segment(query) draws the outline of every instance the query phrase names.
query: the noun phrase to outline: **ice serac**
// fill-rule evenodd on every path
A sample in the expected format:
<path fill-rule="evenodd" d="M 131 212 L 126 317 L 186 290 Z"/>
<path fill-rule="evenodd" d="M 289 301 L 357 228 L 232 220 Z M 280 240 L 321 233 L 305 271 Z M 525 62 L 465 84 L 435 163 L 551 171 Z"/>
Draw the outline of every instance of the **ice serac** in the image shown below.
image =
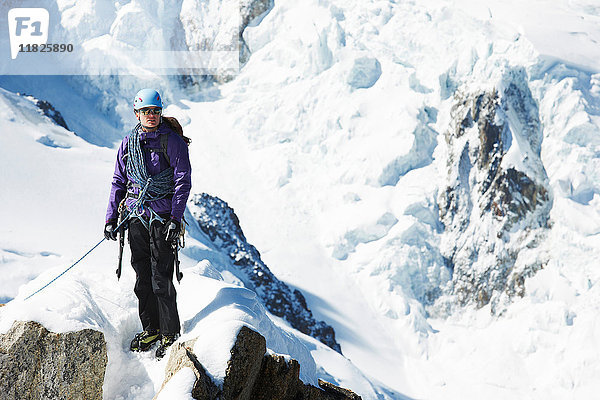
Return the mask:
<path fill-rule="evenodd" d="M 250 56 L 250 50 L 243 37 L 243 33 L 247 26 L 257 26 L 267 13 L 268 14 L 274 5 L 274 0 L 243 0 L 239 2 L 240 8 L 241 22 L 239 32 L 239 39 L 240 63 L 245 64 L 248 60 Z"/>
<path fill-rule="evenodd" d="M 25 322 L 17 321 L 7 333 L 0 336 L 0 399 L 102 399 L 102 390 L 107 360 L 106 342 L 103 333 L 89 329 L 59 334 L 50 332 L 37 322 Z"/>
<path fill-rule="evenodd" d="M 333 328 L 324 322 L 315 320 L 301 292 L 297 288 L 293 290 L 274 275 L 261 259 L 260 254 L 254 246 L 248 243 L 243 233 L 234 210 L 224 201 L 216 197 L 204 193 L 194 195 L 188 205 L 193 216 L 198 222 L 201 229 L 220 250 L 229 256 L 236 268 L 236 274 L 243 282 L 246 287 L 256 292 L 267 309 L 273 314 L 286 320 L 295 328 L 304 333 L 314 337 L 331 348 L 341 353 L 341 349 L 335 338 L 335 333 Z"/>
<path fill-rule="evenodd" d="M 492 312 L 502 311 L 502 304 L 514 296 L 524 296 L 524 281 L 544 266 L 546 259 L 535 250 L 548 231 L 552 197 L 549 191 L 548 179 L 540 158 L 542 131 L 537 104 L 533 99 L 523 69 L 513 69 L 506 72 L 493 90 L 477 92 L 459 91 L 455 96 L 455 104 L 452 109 L 452 123 L 445 136 L 448 151 L 446 187 L 439 196 L 440 217 L 444 227 L 442 251 L 453 269 L 452 290 L 461 305 L 473 303 L 480 307 L 491 303 Z"/>
<path fill-rule="evenodd" d="M 226 374 L 222 387 L 217 387 L 208 377 L 193 352 L 193 342 L 187 342 L 176 344 L 171 352 L 166 371 L 166 376 L 163 389 L 174 376 L 185 368 L 191 368 L 196 378 L 191 390 L 192 398 L 197 399 L 248 400 L 252 399 L 275 400 L 285 399 L 304 400 L 358 400 L 362 398 L 350 390 L 319 380 L 319 388 L 305 384 L 299 379 L 300 366 L 298 361 L 275 354 L 265 354 L 267 350 L 265 338 L 255 331 L 243 325 L 238 333 L 234 345 L 230 351 L 231 357 L 228 362 Z M 156 398 L 161 399 L 160 391 Z"/>
<path fill-rule="evenodd" d="M 380 62 L 375 58 L 365 57 L 361 57 L 354 60 L 353 66 L 347 79 L 347 83 L 354 89 L 365 88 L 369 88 L 373 86 L 380 77 L 382 72 Z"/>
<path fill-rule="evenodd" d="M 181 11 L 179 19 L 186 48 L 193 51 L 199 50 L 204 51 L 239 50 L 239 60 L 241 65 L 245 64 L 250 56 L 250 51 L 243 37 L 244 30 L 249 26 L 257 25 L 268 12 L 272 9 L 274 4 L 273 0 L 243 0 L 239 1 L 219 0 L 202 1 L 198 0 L 183 0 L 181 4 Z M 238 72 L 218 68 L 212 77 L 218 82 L 224 82 L 229 80 Z M 179 80 L 185 85 L 196 84 L 198 79 L 204 79 L 192 71 Z"/>

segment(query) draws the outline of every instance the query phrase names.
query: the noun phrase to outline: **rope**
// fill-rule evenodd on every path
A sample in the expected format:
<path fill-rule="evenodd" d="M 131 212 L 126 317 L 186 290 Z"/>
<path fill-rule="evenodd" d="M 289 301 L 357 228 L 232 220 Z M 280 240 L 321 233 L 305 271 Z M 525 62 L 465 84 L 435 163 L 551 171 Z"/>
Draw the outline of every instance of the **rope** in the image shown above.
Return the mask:
<path fill-rule="evenodd" d="M 144 184 L 136 201 L 128 208 L 130 212 L 128 218 L 138 218 L 148 230 L 154 220 L 158 220 L 162 223 L 165 221 L 149 207 L 150 217 L 149 223 L 143 218 L 145 211 L 145 203 L 155 201 L 166 197 L 174 193 L 174 182 L 173 175 L 174 171 L 172 167 L 167 168 L 156 175 L 150 176 L 145 165 L 144 156 L 140 142 L 140 138 L 141 124 L 138 124 L 132 131 L 129 139 L 127 163 L 126 167 L 128 179 L 134 183 L 140 185 Z"/>
<path fill-rule="evenodd" d="M 24 299 L 24 301 L 28 300 L 36 294 L 40 292 L 58 279 L 75 266 L 88 255 L 100 245 L 107 238 L 102 238 L 102 240 L 101 240 L 89 250 L 80 258 L 74 263 L 53 279 L 45 285 Z M 116 231 L 126 222 L 124 221 L 114 230 Z"/>

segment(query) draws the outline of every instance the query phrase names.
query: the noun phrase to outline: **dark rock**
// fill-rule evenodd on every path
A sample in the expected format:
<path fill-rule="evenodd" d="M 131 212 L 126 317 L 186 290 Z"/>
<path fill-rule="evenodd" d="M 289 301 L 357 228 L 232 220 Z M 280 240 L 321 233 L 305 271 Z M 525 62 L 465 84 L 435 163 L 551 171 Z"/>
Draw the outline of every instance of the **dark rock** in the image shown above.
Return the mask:
<path fill-rule="evenodd" d="M 183 368 L 189 368 L 194 372 L 196 379 L 191 394 L 194 399 L 215 400 L 219 397 L 220 391 L 210 378 L 201 364 L 197 359 L 193 351 L 193 347 L 196 340 L 193 340 L 181 343 L 175 343 L 172 347 L 169 359 L 165 371 L 165 379 L 161 388 L 155 397 L 156 399 L 161 391 L 172 377 Z"/>
<path fill-rule="evenodd" d="M 340 345 L 336 342 L 334 329 L 322 321 L 316 321 L 307 305 L 304 297 L 300 291 L 291 289 L 284 283 L 277 279 L 264 263 L 255 247 L 247 242 L 240 226 L 239 220 L 231 207 L 221 199 L 202 193 L 193 196 L 191 201 L 195 207 L 190 207 L 190 211 L 199 224 L 200 228 L 221 251 L 229 256 L 237 269 L 236 274 L 243 282 L 246 287 L 255 291 L 267 309 L 276 316 L 284 318 L 295 328 L 304 333 L 314 337 L 333 349 L 341 353 Z"/>
<path fill-rule="evenodd" d="M 343 388 L 337 386 L 323 380 L 319 379 L 319 386 L 329 395 L 336 399 L 344 399 L 359 400 L 362 398 L 350 390 Z"/>
<path fill-rule="evenodd" d="M 15 399 L 102 399 L 102 388 L 107 361 L 106 344 L 103 333 L 89 329 L 61 334 L 51 333 L 37 322 L 15 322 L 8 332 L 0 336 L 0 400 Z"/>
<path fill-rule="evenodd" d="M 266 342 L 264 337 L 258 333 L 244 326 L 239 332 L 235 343 L 231 351 L 231 357 L 228 362 L 225 379 L 223 385 L 223 397 L 228 399 L 245 400 L 252 400 L 251 393 L 261 369 L 262 360 L 266 350 Z"/>
<path fill-rule="evenodd" d="M 287 358 L 281 355 L 273 354 L 267 354 L 262 357 L 262 362 L 251 391 L 250 399 L 257 400 L 358 400 L 362 398 L 349 390 L 338 387 L 330 383 L 319 380 L 320 388 L 305 384 L 299 379 L 300 365 L 297 360 Z M 255 366 L 256 356 L 262 349 L 264 339 L 258 341 L 255 337 L 260 335 L 247 328 L 238 335 L 236 346 L 238 342 L 245 341 L 244 337 L 248 336 L 252 338 L 251 342 L 258 346 L 258 351 L 246 346 L 239 346 L 237 359 L 252 359 Z M 230 397 L 224 396 L 223 399 L 241 399 L 246 397 Z"/>
<path fill-rule="evenodd" d="M 24 97 L 35 104 L 45 116 L 49 118 L 56 124 L 68 130 L 69 129 L 66 122 L 59 111 L 55 109 L 53 105 L 47 101 L 38 99 L 30 95 L 22 93 L 16 93 L 19 95 Z"/>
<path fill-rule="evenodd" d="M 37 100 L 35 103 L 38 108 L 42 111 L 44 115 L 50 118 L 53 122 L 69 131 L 69 129 L 67 125 L 66 122 L 59 111 L 54 108 L 50 103 L 44 100 Z"/>
<path fill-rule="evenodd" d="M 361 400 L 361 397 L 350 390 L 339 387 L 331 383 L 319 380 L 319 384 L 320 388 L 305 384 L 299 379 L 300 365 L 295 359 L 287 359 L 283 356 L 279 355 L 265 355 L 259 377 L 252 392 L 252 399 L 261 400 Z"/>
<path fill-rule="evenodd" d="M 491 192 L 495 195 L 487 198 L 487 202 L 483 204 L 483 209 L 488 212 L 492 212 L 496 219 L 503 222 L 503 230 L 510 229 L 513 225 L 527 217 L 527 215 L 533 212 L 540 205 L 548 202 L 549 198 L 547 189 L 543 186 L 539 185 L 524 173 L 513 168 L 509 168 L 494 179 L 490 188 Z"/>
<path fill-rule="evenodd" d="M 274 4 L 274 0 L 241 0 L 240 3 L 240 14 L 241 16 L 240 35 L 246 27 L 258 25 L 264 16 L 273 8 Z"/>
<path fill-rule="evenodd" d="M 284 400 L 304 399 L 304 385 L 299 378 L 300 364 L 295 359 L 286 360 L 284 356 L 278 355 L 268 355 L 264 357 L 259 377 L 252 393 L 252 398 L 259 400 L 279 399 Z"/>
<path fill-rule="evenodd" d="M 295 359 L 287 359 L 283 356 L 266 354 L 266 342 L 264 337 L 258 333 L 244 326 L 240 329 L 234 345 L 231 350 L 231 357 L 228 363 L 222 389 L 218 388 L 210 379 L 192 351 L 194 341 L 174 345 L 167 365 L 164 386 L 180 369 L 188 367 L 192 369 L 197 378 L 192 391 L 193 399 L 212 400 L 358 400 L 362 398 L 349 390 L 338 387 L 330 383 L 319 380 L 320 388 L 305 384 L 299 379 L 300 365 Z"/>

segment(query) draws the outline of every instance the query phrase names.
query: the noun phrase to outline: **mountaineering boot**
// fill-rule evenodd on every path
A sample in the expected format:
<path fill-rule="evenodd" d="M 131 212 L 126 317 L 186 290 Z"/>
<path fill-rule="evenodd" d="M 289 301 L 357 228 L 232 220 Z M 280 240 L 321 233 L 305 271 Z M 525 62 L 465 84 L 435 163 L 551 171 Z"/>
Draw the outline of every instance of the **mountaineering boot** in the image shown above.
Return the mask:
<path fill-rule="evenodd" d="M 161 359 L 166 354 L 168 347 L 169 347 L 177 340 L 178 336 L 179 335 L 162 335 L 161 343 L 160 344 L 156 351 L 155 355 L 157 359 Z"/>
<path fill-rule="evenodd" d="M 145 351 L 149 350 L 153 343 L 154 343 L 160 339 L 160 335 L 158 331 L 144 331 L 137 334 L 132 341 L 130 347 L 130 351 Z"/>

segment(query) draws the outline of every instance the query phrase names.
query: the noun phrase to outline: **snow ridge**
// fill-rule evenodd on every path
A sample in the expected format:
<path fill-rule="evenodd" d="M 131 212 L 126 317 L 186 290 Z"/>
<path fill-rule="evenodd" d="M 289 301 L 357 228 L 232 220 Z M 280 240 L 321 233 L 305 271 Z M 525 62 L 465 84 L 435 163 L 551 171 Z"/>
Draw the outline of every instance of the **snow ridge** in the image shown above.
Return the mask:
<path fill-rule="evenodd" d="M 193 216 L 198 222 L 201 229 L 223 253 L 229 256 L 238 270 L 236 275 L 241 279 L 246 287 L 255 291 L 268 310 L 275 315 L 283 318 L 295 328 L 304 333 L 314 337 L 341 354 L 341 346 L 336 342 L 334 329 L 322 321 L 316 321 L 307 305 L 304 297 L 298 289 L 293 290 L 283 282 L 277 279 L 261 259 L 260 254 L 255 247 L 247 242 L 233 209 L 224 201 L 216 197 L 204 193 L 194 195 L 188 205 Z"/>

